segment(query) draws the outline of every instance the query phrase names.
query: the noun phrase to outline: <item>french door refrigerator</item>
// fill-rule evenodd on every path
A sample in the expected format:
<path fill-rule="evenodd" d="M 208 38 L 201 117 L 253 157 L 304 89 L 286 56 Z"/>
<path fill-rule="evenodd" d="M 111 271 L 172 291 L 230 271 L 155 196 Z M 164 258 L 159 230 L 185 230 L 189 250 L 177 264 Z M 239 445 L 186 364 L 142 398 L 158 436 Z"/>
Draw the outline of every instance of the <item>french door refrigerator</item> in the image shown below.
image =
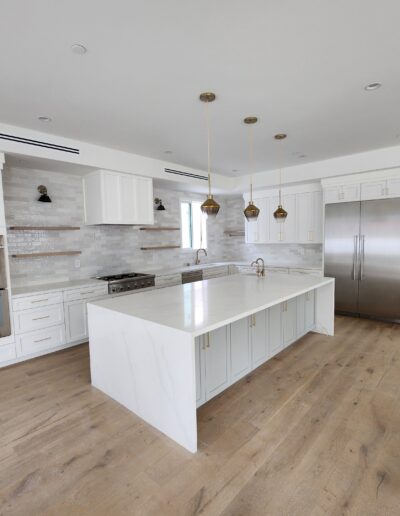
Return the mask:
<path fill-rule="evenodd" d="M 400 322 L 400 198 L 373 200 L 325 205 L 324 275 L 335 278 L 335 308 L 338 313 L 351 314 Z"/>

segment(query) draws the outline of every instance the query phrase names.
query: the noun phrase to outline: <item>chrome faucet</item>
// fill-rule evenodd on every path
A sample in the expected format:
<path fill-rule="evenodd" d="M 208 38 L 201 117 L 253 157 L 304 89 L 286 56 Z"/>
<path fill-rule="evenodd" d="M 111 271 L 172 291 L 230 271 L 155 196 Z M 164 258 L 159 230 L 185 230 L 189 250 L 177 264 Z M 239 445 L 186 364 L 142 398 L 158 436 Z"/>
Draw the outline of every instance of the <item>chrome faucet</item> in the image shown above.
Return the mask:
<path fill-rule="evenodd" d="M 265 275 L 265 265 L 264 260 L 260 257 L 251 263 L 251 267 L 256 266 L 256 271 L 257 277 L 264 277 Z"/>
<path fill-rule="evenodd" d="M 195 263 L 196 265 L 200 264 L 199 253 L 201 251 L 203 251 L 205 255 L 206 256 L 207 256 L 207 252 L 206 249 L 202 248 L 199 248 L 196 252 L 196 258 Z"/>

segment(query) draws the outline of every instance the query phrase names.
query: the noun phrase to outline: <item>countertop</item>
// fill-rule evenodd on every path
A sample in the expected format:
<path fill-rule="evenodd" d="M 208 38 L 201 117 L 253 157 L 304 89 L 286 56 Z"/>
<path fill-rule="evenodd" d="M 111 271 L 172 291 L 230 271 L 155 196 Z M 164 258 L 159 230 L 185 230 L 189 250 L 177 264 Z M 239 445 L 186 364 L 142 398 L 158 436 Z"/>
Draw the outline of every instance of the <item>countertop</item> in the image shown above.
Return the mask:
<path fill-rule="evenodd" d="M 73 280 L 62 282 L 43 284 L 36 285 L 23 287 L 12 288 L 12 296 L 17 297 L 31 294 L 35 294 L 48 292 L 56 290 L 67 290 L 77 288 L 96 285 L 96 286 L 107 285 L 107 283 L 102 280 L 98 280 L 94 278 L 86 278 L 88 279 L 77 280 Z"/>
<path fill-rule="evenodd" d="M 334 282 L 332 278 L 309 276 L 300 276 L 281 274 L 268 275 L 260 278 L 254 275 L 239 274 L 182 285 L 110 299 L 98 301 L 90 304 L 124 314 L 183 331 L 195 337 L 292 298 L 319 287 Z"/>
<path fill-rule="evenodd" d="M 34 285 L 30 285 L 15 288 L 11 286 L 12 296 L 17 297 L 26 295 L 44 293 L 57 290 L 66 290 L 88 286 L 99 285 L 103 285 L 106 283 L 102 280 L 98 280 L 95 278 L 86 278 L 86 279 L 57 282 Z M 174 275 L 187 271 L 233 265 L 247 267 L 251 268 L 248 262 L 231 261 L 227 262 L 201 263 L 198 265 L 182 266 L 174 268 L 165 268 L 161 269 L 149 268 L 141 268 L 140 272 L 154 274 L 158 277 Z M 266 269 L 271 271 L 275 269 L 278 271 L 289 270 L 303 271 L 305 272 L 309 271 L 322 272 L 322 270 L 317 268 L 305 268 L 289 266 L 274 267 L 266 265 Z M 122 293 L 117 296 L 127 295 Z M 138 294 L 138 291 L 133 292 Z"/>

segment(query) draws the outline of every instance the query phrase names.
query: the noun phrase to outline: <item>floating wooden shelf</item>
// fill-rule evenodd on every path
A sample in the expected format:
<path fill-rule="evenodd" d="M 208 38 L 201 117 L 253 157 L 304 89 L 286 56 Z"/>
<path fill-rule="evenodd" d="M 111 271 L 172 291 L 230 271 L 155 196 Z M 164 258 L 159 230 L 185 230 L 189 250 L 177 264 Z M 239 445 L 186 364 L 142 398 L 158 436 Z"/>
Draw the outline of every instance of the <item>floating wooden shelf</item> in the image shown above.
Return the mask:
<path fill-rule="evenodd" d="M 245 231 L 243 230 L 236 230 L 232 229 L 234 230 L 225 230 L 224 233 L 225 234 L 231 237 L 239 236 L 243 236 L 245 235 Z"/>
<path fill-rule="evenodd" d="M 70 226 L 10 226 L 9 228 L 10 230 L 19 231 L 54 231 L 75 230 L 80 230 L 80 227 Z"/>
<path fill-rule="evenodd" d="M 141 227 L 140 230 L 147 231 L 154 231 L 175 230 L 180 230 L 180 228 L 178 227 Z"/>
<path fill-rule="evenodd" d="M 32 253 L 16 254 L 12 254 L 11 257 L 14 258 L 33 258 L 38 257 L 59 256 L 67 256 L 78 255 L 82 253 L 82 251 L 60 251 L 56 252 L 46 252 Z"/>
<path fill-rule="evenodd" d="M 181 247 L 182 246 L 176 245 L 170 245 L 166 246 L 158 246 L 146 247 L 142 247 L 139 249 L 144 250 L 154 250 L 171 249 L 177 249 Z"/>

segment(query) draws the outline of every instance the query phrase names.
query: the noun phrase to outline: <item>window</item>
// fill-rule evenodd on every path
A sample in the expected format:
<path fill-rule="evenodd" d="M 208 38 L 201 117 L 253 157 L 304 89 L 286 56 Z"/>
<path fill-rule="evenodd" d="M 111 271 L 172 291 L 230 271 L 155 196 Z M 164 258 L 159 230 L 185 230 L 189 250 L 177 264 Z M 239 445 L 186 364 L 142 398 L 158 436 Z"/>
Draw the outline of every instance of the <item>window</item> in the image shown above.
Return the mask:
<path fill-rule="evenodd" d="M 202 202 L 198 201 L 188 202 L 190 201 L 181 202 L 181 224 L 182 248 L 191 248 L 195 249 L 207 247 L 206 218 L 201 211 L 201 206 Z"/>

